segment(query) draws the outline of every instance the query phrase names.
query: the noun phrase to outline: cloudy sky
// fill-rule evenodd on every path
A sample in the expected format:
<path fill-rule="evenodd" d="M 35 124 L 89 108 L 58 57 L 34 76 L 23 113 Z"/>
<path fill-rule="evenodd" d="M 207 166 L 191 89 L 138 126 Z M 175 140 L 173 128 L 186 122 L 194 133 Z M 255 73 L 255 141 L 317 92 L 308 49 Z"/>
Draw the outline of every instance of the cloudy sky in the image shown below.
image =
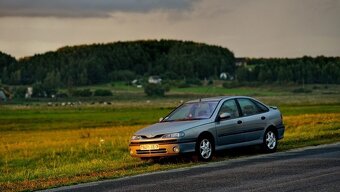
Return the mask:
<path fill-rule="evenodd" d="M 340 0 L 95 0 L 0 0 L 0 51 L 8 53 L 18 58 L 57 49 L 62 46 L 131 40 L 148 39 L 173 39 L 190 40 L 227 47 L 233 51 L 236 56 L 259 57 L 297 57 L 305 55 L 318 56 L 316 55 L 340 56 Z"/>

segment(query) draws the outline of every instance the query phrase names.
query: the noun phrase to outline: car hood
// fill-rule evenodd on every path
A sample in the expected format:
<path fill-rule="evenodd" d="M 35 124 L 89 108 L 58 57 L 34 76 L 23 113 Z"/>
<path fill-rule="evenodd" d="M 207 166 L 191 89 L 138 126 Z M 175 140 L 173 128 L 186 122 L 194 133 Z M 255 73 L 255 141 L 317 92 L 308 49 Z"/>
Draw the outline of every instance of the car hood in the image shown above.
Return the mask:
<path fill-rule="evenodd" d="M 140 130 L 135 133 L 135 135 L 143 135 L 149 137 L 154 137 L 154 136 L 162 134 L 179 132 L 184 131 L 184 130 L 199 126 L 210 122 L 210 120 L 209 119 L 205 119 L 203 120 L 181 121 L 165 122 L 157 123 Z"/>

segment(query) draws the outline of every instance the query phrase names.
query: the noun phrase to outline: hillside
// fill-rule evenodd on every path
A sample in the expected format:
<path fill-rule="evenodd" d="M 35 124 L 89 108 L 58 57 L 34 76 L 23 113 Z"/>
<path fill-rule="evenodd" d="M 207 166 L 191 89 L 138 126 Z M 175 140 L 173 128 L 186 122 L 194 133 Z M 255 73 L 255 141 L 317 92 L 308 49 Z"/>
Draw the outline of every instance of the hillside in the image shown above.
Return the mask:
<path fill-rule="evenodd" d="M 7 54 L 0 51 L 0 83 L 1 81 L 1 80 L 7 82 L 7 81 L 8 80 L 3 78 L 7 78 L 8 74 L 8 70 L 9 71 L 15 70 L 17 66 L 16 67 L 17 62 L 15 58 Z"/>
<path fill-rule="evenodd" d="M 61 48 L 56 51 L 37 55 L 21 59 L 13 65 L 9 61 L 0 70 L 5 71 L 0 77 L 3 83 L 10 84 L 32 84 L 38 82 L 47 82 L 58 87 L 87 85 L 110 82 L 120 80 L 130 80 L 140 76 L 158 75 L 164 78 L 178 79 L 189 78 L 205 78 L 216 77 L 222 72 L 234 73 L 235 68 L 234 63 L 234 56 L 232 52 L 225 48 L 198 43 L 185 41 L 165 40 L 149 40 L 145 41 L 119 42 L 114 43 L 85 45 Z"/>
<path fill-rule="evenodd" d="M 314 57 L 305 56 L 300 58 L 247 58 L 235 59 L 233 53 L 226 48 L 188 41 L 166 40 L 145 40 L 141 41 L 119 42 L 114 43 L 71 46 L 67 46 L 57 50 L 24 58 L 18 60 L 0 51 L 0 83 L 11 85 L 22 85 L 41 84 L 52 89 L 64 87 L 73 87 L 85 85 L 92 85 L 120 81 L 130 81 L 137 78 L 146 78 L 151 75 L 161 76 L 162 79 L 183 80 L 196 83 L 198 79 L 218 79 L 221 72 L 225 72 L 235 77 L 236 82 L 241 82 L 280 83 L 289 83 L 302 84 L 306 83 L 331 84 L 340 83 L 340 57 L 326 57 L 322 56 Z"/>

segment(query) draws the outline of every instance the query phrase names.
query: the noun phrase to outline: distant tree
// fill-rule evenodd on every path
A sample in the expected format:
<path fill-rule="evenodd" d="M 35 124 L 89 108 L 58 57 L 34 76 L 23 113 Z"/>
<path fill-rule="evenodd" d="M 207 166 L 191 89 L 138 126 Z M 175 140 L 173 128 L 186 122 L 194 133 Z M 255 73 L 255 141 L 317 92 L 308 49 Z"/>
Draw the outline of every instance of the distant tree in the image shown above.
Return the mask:
<path fill-rule="evenodd" d="M 128 70 L 116 70 L 118 71 L 114 71 L 110 73 L 109 77 L 111 81 L 130 81 L 136 78 L 136 74 L 132 71 Z"/>
<path fill-rule="evenodd" d="M 17 98 L 25 98 L 25 95 L 27 91 L 27 88 L 25 87 L 16 87 L 14 90 L 14 97 Z"/>
<path fill-rule="evenodd" d="M 163 97 L 164 96 L 166 91 L 169 91 L 169 88 L 164 86 L 160 84 L 148 84 L 144 86 L 144 92 L 149 96 L 159 96 Z"/>
<path fill-rule="evenodd" d="M 236 71 L 236 76 L 237 80 L 242 82 L 243 81 L 248 81 L 249 79 L 249 70 L 247 68 L 243 67 L 239 67 Z"/>
<path fill-rule="evenodd" d="M 271 74 L 269 70 L 264 68 L 261 68 L 258 75 L 258 80 L 262 82 L 271 82 Z"/>
<path fill-rule="evenodd" d="M 9 83 L 13 85 L 20 85 L 21 83 L 21 70 L 19 70 L 21 69 L 17 70 L 11 74 L 10 78 Z"/>
<path fill-rule="evenodd" d="M 8 74 L 7 67 L 4 67 L 2 71 L 1 80 L 3 83 L 8 83 L 9 82 L 9 78 Z"/>
<path fill-rule="evenodd" d="M 84 70 L 79 74 L 78 83 L 76 84 L 81 85 L 87 85 L 88 81 L 88 76 L 87 71 L 86 69 L 82 69 Z"/>
<path fill-rule="evenodd" d="M 129 81 L 138 76 L 158 75 L 161 76 L 168 73 L 167 78 L 176 79 L 180 79 L 184 77 L 191 78 L 200 78 L 200 79 L 216 77 L 222 71 L 233 75 L 235 70 L 234 61 L 234 54 L 227 49 L 220 47 L 186 41 L 164 40 L 149 40 L 147 41 L 118 42 L 114 43 L 86 45 L 61 48 L 54 52 L 49 52 L 18 60 L 18 64 L 8 62 L 0 69 L 3 73 L 3 68 L 7 66 L 8 76 L 12 78 L 14 84 L 15 71 L 21 70 L 21 83 L 27 84 L 31 84 L 39 81 L 44 82 L 50 72 L 59 72 L 61 80 L 60 84 L 63 87 L 104 83 L 115 81 Z"/>
<path fill-rule="evenodd" d="M 96 91 L 95 89 L 94 96 L 112 96 L 113 95 L 111 91 L 110 90 L 102 89 L 97 89 Z"/>
<path fill-rule="evenodd" d="M 32 97 L 49 97 L 53 94 L 57 94 L 55 93 L 57 92 L 55 88 L 49 87 L 40 82 L 37 82 L 33 84 L 33 92 Z"/>
<path fill-rule="evenodd" d="M 53 71 L 49 73 L 48 73 L 45 78 L 43 82 L 44 87 L 48 87 L 54 89 L 56 89 L 60 87 L 61 77 L 60 78 L 60 73 L 58 72 Z"/>
<path fill-rule="evenodd" d="M 287 82 L 292 81 L 292 73 L 290 69 L 291 68 L 285 68 L 281 66 L 278 71 L 277 78 L 278 81 L 281 82 Z"/>
<path fill-rule="evenodd" d="M 311 83 L 339 83 L 340 57 L 327 57 L 323 56 L 313 57 L 305 56 L 301 58 L 250 58 L 246 59 L 247 65 L 251 67 L 252 71 L 247 71 L 241 67 L 236 70 L 234 54 L 229 50 L 225 48 L 187 41 L 165 40 L 147 40 L 143 41 L 117 42 L 113 43 L 72 46 L 63 47 L 57 50 L 19 59 L 18 61 L 14 58 L 6 54 L 0 52 L 0 79 L 2 83 L 16 85 L 20 84 L 29 85 L 39 82 L 55 86 L 71 88 L 81 85 L 87 85 L 103 83 L 110 83 L 113 81 L 129 81 L 134 79 L 138 76 L 145 77 L 152 75 L 157 75 L 169 80 L 197 79 L 201 80 L 208 79 L 217 79 L 220 73 L 225 72 L 233 76 L 237 76 L 239 81 L 280 82 Z M 58 76 L 58 72 L 60 77 L 60 82 L 56 83 Z"/>
<path fill-rule="evenodd" d="M 71 96 L 78 97 L 88 97 L 92 96 L 93 93 L 92 92 L 90 89 L 74 89 L 76 90 L 72 90 L 71 94 L 73 95 Z"/>

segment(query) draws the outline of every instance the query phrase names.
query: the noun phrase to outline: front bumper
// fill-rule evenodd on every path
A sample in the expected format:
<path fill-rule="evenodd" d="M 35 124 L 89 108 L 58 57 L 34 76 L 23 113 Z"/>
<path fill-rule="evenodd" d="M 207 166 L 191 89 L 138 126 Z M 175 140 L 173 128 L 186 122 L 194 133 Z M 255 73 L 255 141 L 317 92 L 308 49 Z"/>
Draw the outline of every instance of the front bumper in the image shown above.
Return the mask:
<path fill-rule="evenodd" d="M 157 140 L 137 141 L 131 141 L 129 147 L 129 151 L 131 156 L 134 157 L 141 157 L 139 158 L 146 157 L 159 157 L 174 156 L 179 155 L 184 153 L 193 152 L 195 151 L 195 143 L 194 141 L 188 142 L 180 142 L 176 139 L 174 140 Z M 141 150 L 140 145 L 144 145 L 145 144 L 158 144 L 159 148 L 158 149 L 148 150 Z"/>

